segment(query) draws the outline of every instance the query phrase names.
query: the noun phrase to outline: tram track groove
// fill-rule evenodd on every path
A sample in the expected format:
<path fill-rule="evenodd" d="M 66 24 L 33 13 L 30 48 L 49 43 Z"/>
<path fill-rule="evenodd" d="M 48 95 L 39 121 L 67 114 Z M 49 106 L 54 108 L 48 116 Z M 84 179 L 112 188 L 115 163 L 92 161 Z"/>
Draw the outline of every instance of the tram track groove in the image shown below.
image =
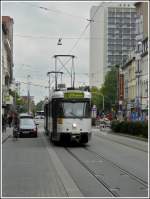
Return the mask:
<path fill-rule="evenodd" d="M 109 185 L 106 184 L 102 179 L 98 178 L 96 174 L 93 172 L 95 171 L 93 171 L 83 162 L 72 152 L 70 151 L 68 147 L 65 147 L 65 150 L 76 160 L 87 170 L 88 170 L 89 173 L 102 185 L 103 185 L 108 192 L 112 194 L 111 195 L 115 197 L 119 197 L 120 196 L 116 191 L 112 191 Z"/>
<path fill-rule="evenodd" d="M 87 148 L 83 148 L 83 149 L 92 153 L 96 155 L 97 155 L 97 157 L 101 158 L 106 161 L 109 162 L 109 163 L 117 168 L 122 172 L 127 175 L 131 178 L 138 182 L 144 186 L 146 187 L 144 188 L 148 188 L 148 183 L 142 179 L 133 174 L 126 170 L 122 168 L 117 164 L 106 158 L 101 154 L 98 153 L 94 151 Z"/>

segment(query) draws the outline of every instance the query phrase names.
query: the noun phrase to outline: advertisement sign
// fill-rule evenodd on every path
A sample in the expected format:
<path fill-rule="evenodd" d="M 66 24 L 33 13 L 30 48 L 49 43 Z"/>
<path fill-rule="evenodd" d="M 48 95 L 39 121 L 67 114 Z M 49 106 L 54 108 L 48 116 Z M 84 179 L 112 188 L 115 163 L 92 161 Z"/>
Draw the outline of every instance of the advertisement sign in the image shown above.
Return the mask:
<path fill-rule="evenodd" d="M 119 100 L 123 100 L 124 98 L 124 76 L 125 75 L 121 74 L 119 76 Z"/>

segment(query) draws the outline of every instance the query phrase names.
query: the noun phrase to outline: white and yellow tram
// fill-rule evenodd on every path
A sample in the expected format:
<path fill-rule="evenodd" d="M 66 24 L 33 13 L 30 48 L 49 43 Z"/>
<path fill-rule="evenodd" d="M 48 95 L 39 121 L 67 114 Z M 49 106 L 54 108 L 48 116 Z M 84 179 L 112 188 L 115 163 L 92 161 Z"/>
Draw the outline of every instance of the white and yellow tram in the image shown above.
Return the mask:
<path fill-rule="evenodd" d="M 51 97 L 45 104 L 44 109 L 45 115 L 45 119 L 44 126 L 47 133 L 50 137 L 51 141 L 59 141 L 63 140 L 65 142 L 72 141 L 70 140 L 75 139 L 79 142 L 82 143 L 87 143 L 91 138 L 91 96 L 90 92 L 77 90 L 67 90 L 63 91 L 54 91 Z"/>

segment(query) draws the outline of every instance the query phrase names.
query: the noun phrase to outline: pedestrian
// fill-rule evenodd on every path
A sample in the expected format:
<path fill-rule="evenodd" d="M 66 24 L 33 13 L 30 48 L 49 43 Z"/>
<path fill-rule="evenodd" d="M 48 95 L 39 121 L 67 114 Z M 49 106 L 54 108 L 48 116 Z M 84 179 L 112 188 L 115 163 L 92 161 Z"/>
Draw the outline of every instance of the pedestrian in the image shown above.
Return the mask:
<path fill-rule="evenodd" d="M 13 123 L 15 128 L 18 128 L 19 122 L 18 114 L 16 113 L 14 113 L 13 118 Z"/>
<path fill-rule="evenodd" d="M 6 116 L 4 114 L 2 117 L 2 132 L 5 133 L 6 133 Z"/>
<path fill-rule="evenodd" d="M 9 113 L 7 118 L 9 127 L 11 127 L 12 121 L 13 117 L 12 119 L 12 114 Z"/>

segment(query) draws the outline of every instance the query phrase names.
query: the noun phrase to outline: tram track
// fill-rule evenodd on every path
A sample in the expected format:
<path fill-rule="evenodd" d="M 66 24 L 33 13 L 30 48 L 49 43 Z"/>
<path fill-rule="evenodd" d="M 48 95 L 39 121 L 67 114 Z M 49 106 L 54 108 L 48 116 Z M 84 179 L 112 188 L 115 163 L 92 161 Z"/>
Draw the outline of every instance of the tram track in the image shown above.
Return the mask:
<path fill-rule="evenodd" d="M 123 173 L 134 179 L 143 185 L 143 186 L 148 187 L 148 183 L 142 179 L 126 170 L 122 168 L 117 164 L 106 158 L 101 154 L 98 153 L 94 151 L 87 148 L 83 148 L 86 150 L 92 153 L 97 155 L 98 157 L 103 159 L 104 160 L 108 162 L 112 165 L 119 169 L 121 172 L 125 172 Z"/>
<path fill-rule="evenodd" d="M 120 166 L 104 157 L 102 154 L 98 154 L 98 153 L 87 148 L 83 148 L 81 149 L 93 154 L 94 155 L 92 156 L 97 158 L 97 162 L 103 160 L 105 163 L 109 164 L 109 167 L 115 168 L 121 177 L 123 178 L 123 176 L 127 177 L 130 181 L 130 183 L 134 185 L 136 188 L 136 184 L 138 184 L 138 187 L 140 188 L 137 188 L 140 193 L 140 189 L 142 193 L 143 190 L 145 192 L 142 194 L 146 195 L 147 194 L 146 192 L 148 188 L 148 183 L 137 176 L 122 168 Z M 84 161 L 80 155 L 76 154 L 73 150 L 67 147 L 65 147 L 65 150 L 77 161 L 99 182 L 112 196 L 117 197 L 122 197 L 123 189 L 121 186 L 114 186 L 114 187 L 110 185 L 105 178 L 102 178 L 105 176 L 98 175 L 96 174 L 94 169 L 89 166 L 87 162 Z M 107 174 L 107 170 L 105 170 L 105 174 Z M 117 177 L 113 180 L 116 181 Z M 136 190 L 135 193 L 136 195 Z M 133 193 L 132 194 L 133 196 Z"/>
<path fill-rule="evenodd" d="M 99 183 L 105 187 L 105 188 L 112 196 L 119 197 L 119 196 L 116 192 L 111 190 L 109 186 L 101 179 L 99 179 L 91 169 L 83 162 L 70 150 L 68 149 L 70 148 L 65 147 L 66 151 L 75 159 L 87 170 L 88 170 L 88 171 Z"/>

